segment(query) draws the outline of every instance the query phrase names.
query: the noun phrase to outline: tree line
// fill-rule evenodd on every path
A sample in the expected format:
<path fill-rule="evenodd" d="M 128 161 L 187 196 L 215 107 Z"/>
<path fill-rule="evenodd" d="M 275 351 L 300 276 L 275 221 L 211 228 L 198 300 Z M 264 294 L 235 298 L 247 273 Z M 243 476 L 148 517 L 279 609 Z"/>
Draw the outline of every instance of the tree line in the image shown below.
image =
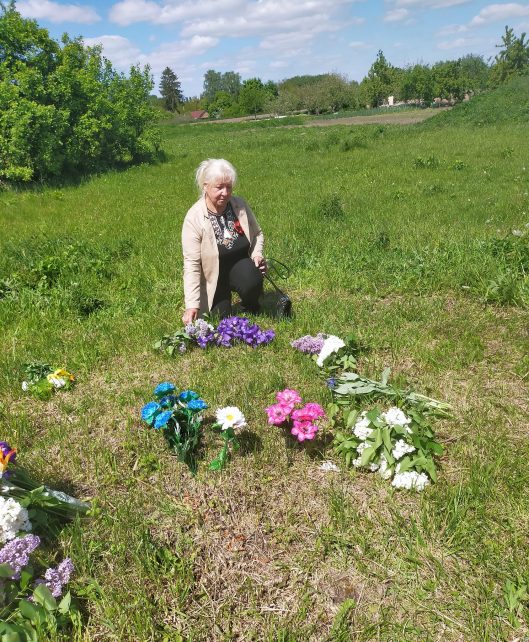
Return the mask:
<path fill-rule="evenodd" d="M 239 73 L 232 71 L 223 73 L 210 69 L 204 75 L 202 94 L 198 97 L 184 98 L 176 74 L 169 68 L 164 69 L 160 86 L 161 99 L 166 109 L 185 113 L 194 110 L 206 110 L 210 116 L 227 118 L 260 113 L 286 114 L 304 111 L 313 114 L 380 106 L 386 104 L 391 95 L 395 101 L 428 105 L 437 100 L 453 103 L 499 85 L 514 75 L 529 73 L 529 44 L 524 33 L 518 36 L 506 25 L 498 53 L 490 64 L 481 56 L 470 54 L 454 60 L 439 61 L 432 65 L 419 63 L 400 68 L 392 65 L 380 50 L 362 82 L 350 81 L 342 74 L 332 73 L 310 76 L 299 76 L 276 83 L 272 81 L 264 82 L 258 77 L 242 81 Z"/>

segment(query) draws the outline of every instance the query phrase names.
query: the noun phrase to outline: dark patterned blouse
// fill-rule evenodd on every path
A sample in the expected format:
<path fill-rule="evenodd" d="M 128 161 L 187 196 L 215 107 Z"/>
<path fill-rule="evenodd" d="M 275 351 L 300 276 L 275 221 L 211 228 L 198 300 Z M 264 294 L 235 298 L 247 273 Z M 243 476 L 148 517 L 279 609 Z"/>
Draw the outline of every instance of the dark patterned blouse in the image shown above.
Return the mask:
<path fill-rule="evenodd" d="M 218 247 L 219 255 L 219 270 L 221 274 L 228 271 L 238 260 L 249 257 L 250 244 L 232 207 L 229 202 L 224 212 L 220 215 L 215 214 L 208 209 L 208 215 L 214 232 Z"/>

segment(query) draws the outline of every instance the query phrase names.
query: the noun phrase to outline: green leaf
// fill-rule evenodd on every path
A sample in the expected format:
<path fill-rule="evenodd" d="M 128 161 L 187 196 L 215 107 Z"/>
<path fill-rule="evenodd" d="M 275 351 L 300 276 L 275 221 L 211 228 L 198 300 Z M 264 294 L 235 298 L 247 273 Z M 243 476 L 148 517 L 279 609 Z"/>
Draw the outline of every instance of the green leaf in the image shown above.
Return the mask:
<path fill-rule="evenodd" d="M 0 567 L 0 578 L 11 578 L 15 573 L 15 569 L 14 569 L 7 564 L 1 562 Z"/>
<path fill-rule="evenodd" d="M 359 412 L 358 410 L 352 410 L 348 413 L 346 423 L 346 428 L 351 429 L 354 425 L 358 416 Z"/>
<path fill-rule="evenodd" d="M 381 376 L 381 382 L 383 386 L 386 386 L 391 372 L 391 368 L 388 367 L 384 369 Z"/>
<path fill-rule="evenodd" d="M 33 593 L 33 597 L 35 601 L 45 607 L 49 611 L 54 611 L 57 607 L 57 603 L 51 592 L 45 584 L 39 584 L 36 588 Z"/>
<path fill-rule="evenodd" d="M 68 591 L 61 600 L 58 606 L 58 611 L 63 614 L 67 614 L 70 608 L 71 604 L 71 595 L 70 591 Z"/>
<path fill-rule="evenodd" d="M 374 447 L 368 447 L 363 450 L 361 457 L 361 466 L 366 466 L 370 461 L 376 451 Z"/>
<path fill-rule="evenodd" d="M 42 612 L 42 608 L 28 601 L 29 600 L 22 599 L 19 603 L 19 609 L 22 615 L 29 620 L 34 624 L 41 623 L 46 620 L 46 614 Z"/>

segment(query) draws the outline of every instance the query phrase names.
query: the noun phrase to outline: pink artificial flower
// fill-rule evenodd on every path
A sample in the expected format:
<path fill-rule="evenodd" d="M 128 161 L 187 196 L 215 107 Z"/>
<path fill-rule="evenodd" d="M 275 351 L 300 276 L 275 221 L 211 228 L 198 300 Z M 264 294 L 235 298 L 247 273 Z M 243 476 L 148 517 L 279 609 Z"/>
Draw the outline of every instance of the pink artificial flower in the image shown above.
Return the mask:
<path fill-rule="evenodd" d="M 308 403 L 300 409 L 295 409 L 292 414 L 292 419 L 302 421 L 307 421 L 314 422 L 319 418 L 324 416 L 325 414 L 322 408 L 319 404 L 315 403 Z"/>
<path fill-rule="evenodd" d="M 310 414 L 313 418 L 313 420 L 320 418 L 325 417 L 325 412 L 322 407 L 317 403 L 311 402 L 304 405 L 305 412 Z"/>
<path fill-rule="evenodd" d="M 280 425 L 285 422 L 288 418 L 289 410 L 279 404 L 275 404 L 270 406 L 265 409 L 268 416 L 268 423 L 272 425 Z"/>
<path fill-rule="evenodd" d="M 289 408 L 291 412 L 297 403 L 301 403 L 302 400 L 301 397 L 297 391 L 292 389 L 284 389 L 283 391 L 276 393 L 276 399 L 279 403 L 279 404 L 285 408 Z"/>
<path fill-rule="evenodd" d="M 306 440 L 310 440 L 314 439 L 315 435 L 318 430 L 318 426 L 307 420 L 294 420 L 292 429 L 291 430 L 291 434 L 295 436 L 299 442 Z"/>

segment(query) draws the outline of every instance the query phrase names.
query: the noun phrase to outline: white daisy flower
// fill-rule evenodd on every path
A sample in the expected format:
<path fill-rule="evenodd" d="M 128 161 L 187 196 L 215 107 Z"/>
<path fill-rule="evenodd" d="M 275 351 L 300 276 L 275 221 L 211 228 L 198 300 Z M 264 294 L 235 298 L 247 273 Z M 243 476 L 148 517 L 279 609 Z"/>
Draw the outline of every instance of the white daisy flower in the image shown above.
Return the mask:
<path fill-rule="evenodd" d="M 238 407 L 226 407 L 217 409 L 216 414 L 217 423 L 221 424 L 221 429 L 226 430 L 229 428 L 237 429 L 246 426 L 246 421 L 243 414 Z"/>

